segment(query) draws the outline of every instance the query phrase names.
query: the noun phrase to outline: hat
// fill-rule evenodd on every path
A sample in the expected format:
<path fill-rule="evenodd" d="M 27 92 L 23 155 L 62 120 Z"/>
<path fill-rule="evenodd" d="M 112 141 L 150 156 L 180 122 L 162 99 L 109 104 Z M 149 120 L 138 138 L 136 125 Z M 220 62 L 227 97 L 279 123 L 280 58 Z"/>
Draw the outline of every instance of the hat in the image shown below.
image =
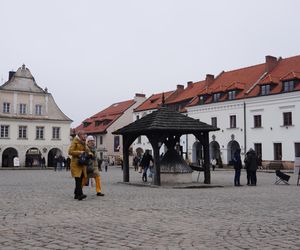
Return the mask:
<path fill-rule="evenodd" d="M 91 135 L 89 135 L 88 137 L 87 135 L 86 142 L 91 141 L 95 141 L 95 138 Z"/>

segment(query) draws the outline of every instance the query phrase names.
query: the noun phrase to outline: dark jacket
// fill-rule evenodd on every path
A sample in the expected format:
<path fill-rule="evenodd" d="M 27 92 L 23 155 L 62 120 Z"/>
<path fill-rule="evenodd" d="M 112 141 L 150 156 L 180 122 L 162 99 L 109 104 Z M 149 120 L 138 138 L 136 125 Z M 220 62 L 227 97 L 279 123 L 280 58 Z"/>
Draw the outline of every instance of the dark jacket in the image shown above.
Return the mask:
<path fill-rule="evenodd" d="M 244 159 L 245 164 L 245 168 L 250 171 L 256 171 L 258 168 L 258 158 L 255 152 L 255 151 L 250 149 L 247 153 L 246 156 L 245 161 Z"/>
<path fill-rule="evenodd" d="M 146 153 L 143 155 L 143 157 L 140 163 L 140 166 L 145 167 L 149 167 L 150 163 L 151 160 L 153 163 L 153 159 L 151 155 Z"/>
<path fill-rule="evenodd" d="M 233 162 L 234 168 L 235 170 L 239 170 L 242 169 L 242 164 L 240 154 L 240 150 L 238 150 L 234 153 Z"/>

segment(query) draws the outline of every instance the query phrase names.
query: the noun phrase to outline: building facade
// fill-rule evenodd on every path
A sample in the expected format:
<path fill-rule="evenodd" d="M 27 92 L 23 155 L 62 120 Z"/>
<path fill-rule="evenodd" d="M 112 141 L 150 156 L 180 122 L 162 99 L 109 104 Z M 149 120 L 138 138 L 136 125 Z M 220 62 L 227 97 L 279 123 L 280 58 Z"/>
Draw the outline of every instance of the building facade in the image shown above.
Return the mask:
<path fill-rule="evenodd" d="M 24 65 L 15 72 L 9 72 L 9 80 L 0 87 L 0 103 L 1 107 L 0 114 L 0 166 L 3 167 L 25 166 L 29 167 L 34 166 L 40 166 L 41 159 L 45 158 L 46 165 L 53 166 L 55 156 L 60 155 L 66 156 L 70 141 L 70 125 L 72 120 L 65 115 L 59 108 L 55 102 L 53 96 L 47 90 L 38 86 L 34 78 L 28 68 Z"/>
<path fill-rule="evenodd" d="M 75 127 L 75 131 L 83 130 L 88 134 L 94 136 L 96 140 L 97 154 L 98 159 L 106 159 L 112 164 L 120 164 L 123 155 L 122 138 L 120 135 L 114 135 L 111 133 L 122 127 L 127 125 L 132 122 L 132 118 L 133 110 L 143 102 L 144 102 L 146 98 L 144 94 L 135 94 L 134 99 L 129 100 L 112 104 L 112 105 L 89 118 L 83 121 L 81 125 L 76 128 Z"/>

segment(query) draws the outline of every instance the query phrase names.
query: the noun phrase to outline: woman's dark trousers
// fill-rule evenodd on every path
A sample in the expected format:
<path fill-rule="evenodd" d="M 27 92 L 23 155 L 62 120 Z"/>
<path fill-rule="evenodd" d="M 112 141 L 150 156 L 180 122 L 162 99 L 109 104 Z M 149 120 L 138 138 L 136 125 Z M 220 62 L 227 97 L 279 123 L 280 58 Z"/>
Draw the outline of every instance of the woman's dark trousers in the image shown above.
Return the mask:
<path fill-rule="evenodd" d="M 82 186 L 82 181 L 83 175 L 80 176 L 82 177 L 75 177 L 75 188 L 74 195 L 75 193 L 75 198 L 78 197 L 82 196 L 83 195 Z"/>
<path fill-rule="evenodd" d="M 241 170 L 240 169 L 236 169 L 235 171 L 234 184 L 236 186 L 240 186 L 240 178 Z"/>

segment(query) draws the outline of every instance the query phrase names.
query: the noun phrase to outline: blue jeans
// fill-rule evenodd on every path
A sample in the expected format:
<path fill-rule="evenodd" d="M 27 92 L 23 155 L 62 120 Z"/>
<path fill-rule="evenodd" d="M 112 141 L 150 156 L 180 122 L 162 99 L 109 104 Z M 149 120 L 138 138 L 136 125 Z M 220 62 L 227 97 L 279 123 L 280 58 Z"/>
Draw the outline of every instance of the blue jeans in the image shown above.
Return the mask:
<path fill-rule="evenodd" d="M 149 167 L 150 166 L 145 166 L 143 172 L 142 176 L 142 180 L 145 182 L 147 182 L 147 171 Z"/>

